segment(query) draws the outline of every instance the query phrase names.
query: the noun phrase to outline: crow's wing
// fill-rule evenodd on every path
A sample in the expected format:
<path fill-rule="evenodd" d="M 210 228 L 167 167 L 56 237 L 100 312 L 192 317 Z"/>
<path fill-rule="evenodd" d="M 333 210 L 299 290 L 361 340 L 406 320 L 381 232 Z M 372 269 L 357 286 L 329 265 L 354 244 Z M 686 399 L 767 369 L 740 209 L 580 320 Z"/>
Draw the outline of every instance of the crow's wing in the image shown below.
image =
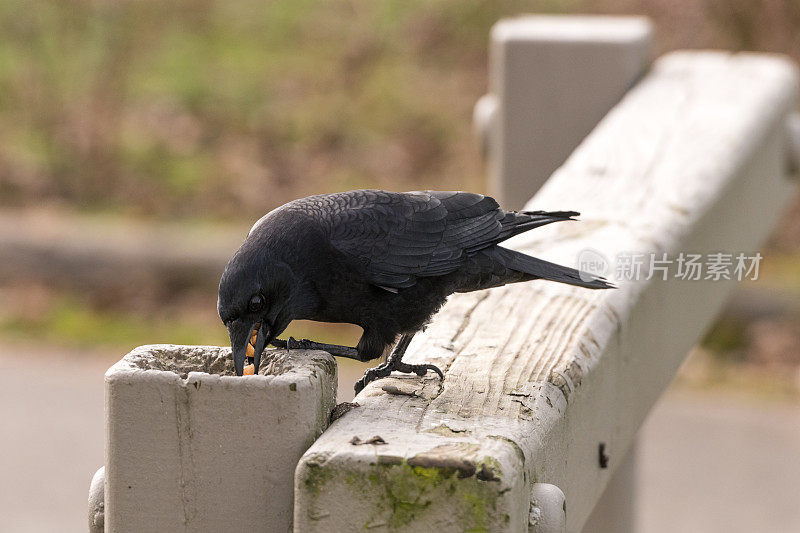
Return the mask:
<path fill-rule="evenodd" d="M 317 214 L 328 228 L 331 242 L 336 249 L 353 259 L 354 268 L 358 268 L 369 282 L 382 287 L 399 289 L 414 285 L 418 277 L 438 276 L 450 273 L 458 269 L 468 255 L 493 245 L 518 233 L 549 222 L 566 219 L 577 213 L 569 212 L 549 213 L 533 212 L 515 213 L 502 211 L 493 198 L 466 192 L 436 191 L 424 191 L 401 193 L 373 190 L 361 190 L 318 197 L 325 205 Z"/>

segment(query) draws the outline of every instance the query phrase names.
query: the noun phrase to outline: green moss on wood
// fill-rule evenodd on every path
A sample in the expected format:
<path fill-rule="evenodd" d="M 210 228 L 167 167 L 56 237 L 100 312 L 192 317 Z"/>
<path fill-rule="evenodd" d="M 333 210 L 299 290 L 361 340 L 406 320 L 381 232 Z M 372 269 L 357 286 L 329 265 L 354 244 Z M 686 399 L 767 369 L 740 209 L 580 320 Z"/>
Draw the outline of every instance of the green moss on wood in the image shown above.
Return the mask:
<path fill-rule="evenodd" d="M 318 496 L 323 487 L 336 476 L 336 472 L 332 469 L 328 468 L 324 468 L 324 464 L 327 460 L 328 456 L 324 454 L 315 454 L 305 460 L 305 474 L 303 477 L 303 484 L 307 491 L 313 496 Z"/>
<path fill-rule="evenodd" d="M 306 465 L 308 474 L 303 482 L 308 489 L 312 500 L 310 507 L 316 507 L 318 498 L 325 493 L 324 486 L 337 479 L 361 501 L 375 501 L 375 507 L 369 514 L 369 518 L 362 524 L 363 530 L 384 525 L 391 531 L 400 530 L 416 521 L 423 520 L 431 513 L 439 513 L 442 500 L 447 499 L 451 504 L 446 507 L 449 516 L 459 522 L 460 530 L 472 532 L 488 531 L 493 523 L 509 522 L 508 514 L 498 514 L 498 500 L 506 491 L 499 488 L 500 469 L 495 459 L 486 458 L 477 469 L 478 473 L 484 470 L 493 473 L 490 480 L 481 479 L 477 474 L 466 478 L 458 468 L 414 466 L 405 461 L 393 464 L 374 463 L 368 471 L 337 470 L 329 465 L 323 469 L 319 463 Z"/>

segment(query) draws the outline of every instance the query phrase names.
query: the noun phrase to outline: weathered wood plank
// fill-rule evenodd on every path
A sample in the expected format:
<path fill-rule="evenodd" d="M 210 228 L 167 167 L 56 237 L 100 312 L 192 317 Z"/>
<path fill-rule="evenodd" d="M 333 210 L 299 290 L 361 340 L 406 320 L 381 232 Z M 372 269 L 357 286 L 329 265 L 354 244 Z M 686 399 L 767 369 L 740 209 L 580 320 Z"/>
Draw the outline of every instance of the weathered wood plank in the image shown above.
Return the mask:
<path fill-rule="evenodd" d="M 669 280 L 620 281 L 617 291 L 595 291 L 535 282 L 453 297 L 426 332 L 414 338 L 406 359 L 432 362 L 447 370 L 445 380 L 394 377 L 373 383 L 356 398 L 360 406 L 333 424 L 303 457 L 296 473 L 295 530 L 300 531 L 342 531 L 360 529 L 419 531 L 520 531 L 529 528 L 531 483 L 554 483 L 566 493 L 567 531 L 579 531 L 647 414 L 689 349 L 706 328 L 735 282 Z M 778 57 L 695 52 L 670 54 L 656 63 L 653 70 L 603 121 L 527 206 L 540 209 L 577 209 L 583 222 L 550 226 L 517 238 L 513 247 L 572 265 L 581 250 L 591 248 L 611 259 L 621 252 L 752 252 L 767 233 L 797 184 L 787 178 L 784 120 L 796 103 L 798 79 L 793 65 Z M 379 434 L 387 444 L 354 445 L 349 441 L 357 435 L 362 441 Z M 609 468 L 599 467 L 599 444 L 604 443 Z"/>

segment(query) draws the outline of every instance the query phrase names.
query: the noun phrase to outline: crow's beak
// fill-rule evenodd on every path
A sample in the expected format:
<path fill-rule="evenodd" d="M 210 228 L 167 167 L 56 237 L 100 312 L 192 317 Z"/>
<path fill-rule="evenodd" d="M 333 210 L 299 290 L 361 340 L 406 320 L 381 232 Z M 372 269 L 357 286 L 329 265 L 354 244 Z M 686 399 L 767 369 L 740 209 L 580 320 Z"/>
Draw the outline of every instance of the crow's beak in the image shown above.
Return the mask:
<path fill-rule="evenodd" d="M 245 362 L 254 365 L 254 373 L 257 375 L 260 362 L 261 355 L 268 341 L 270 331 L 268 326 L 262 322 L 256 322 L 248 327 L 247 323 L 240 321 L 235 321 L 229 325 L 228 330 L 231 342 L 236 375 L 241 376 L 244 374 Z"/>
<path fill-rule="evenodd" d="M 232 348 L 235 371 L 238 376 L 243 375 L 246 350 L 248 343 L 250 328 L 240 320 L 232 321 L 228 326 L 228 330 Z"/>

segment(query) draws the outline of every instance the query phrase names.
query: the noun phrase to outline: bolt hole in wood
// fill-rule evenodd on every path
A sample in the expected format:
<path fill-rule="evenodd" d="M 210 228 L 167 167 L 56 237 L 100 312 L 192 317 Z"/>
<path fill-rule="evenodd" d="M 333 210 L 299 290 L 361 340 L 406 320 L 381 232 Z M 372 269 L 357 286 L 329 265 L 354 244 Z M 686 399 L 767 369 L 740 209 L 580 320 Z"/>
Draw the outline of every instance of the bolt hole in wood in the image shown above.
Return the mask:
<path fill-rule="evenodd" d="M 600 468 L 604 469 L 608 467 L 609 457 L 606 451 L 606 445 L 604 442 L 600 442 L 598 448 L 598 460 Z"/>

